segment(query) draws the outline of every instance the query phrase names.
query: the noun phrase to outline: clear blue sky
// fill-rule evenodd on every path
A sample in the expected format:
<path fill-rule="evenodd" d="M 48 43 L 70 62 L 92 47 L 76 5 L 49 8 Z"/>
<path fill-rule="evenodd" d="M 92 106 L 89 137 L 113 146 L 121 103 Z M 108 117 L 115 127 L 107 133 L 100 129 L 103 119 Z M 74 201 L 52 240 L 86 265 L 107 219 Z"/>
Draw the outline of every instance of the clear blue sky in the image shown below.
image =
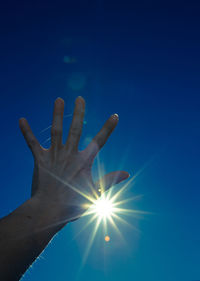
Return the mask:
<path fill-rule="evenodd" d="M 51 123 L 54 98 L 60 96 L 66 101 L 66 114 L 72 114 L 75 96 L 82 95 L 87 103 L 85 123 L 81 146 L 98 131 L 106 119 L 113 113 L 119 113 L 120 120 L 117 128 L 100 154 L 106 173 L 122 167 L 133 175 L 144 167 L 143 172 L 134 180 L 134 186 L 127 191 L 125 198 L 140 194 L 145 196 L 138 201 L 129 203 L 128 207 L 148 211 L 154 213 L 137 220 L 129 216 L 126 220 L 138 228 L 139 233 L 123 224 L 118 225 L 126 242 L 110 229 L 111 242 L 104 243 L 102 230 L 98 233 L 84 267 L 80 270 L 80 266 L 88 243 L 92 227 L 75 237 L 85 223 L 83 219 L 67 226 L 52 242 L 39 259 L 25 276 L 24 281 L 46 280 L 51 281 L 79 280 L 110 281 L 132 280 L 139 281 L 183 281 L 200 279 L 200 181 L 199 177 L 200 141 L 200 78 L 200 4 L 196 1 L 78 1 L 40 1 L 10 1 L 1 5 L 0 18 L 1 34 L 0 41 L 0 88 L 1 98 L 0 107 L 1 129 L 0 161 L 1 169 L 0 216 L 6 215 L 27 199 L 30 195 L 33 160 L 18 127 L 18 119 L 23 116 L 27 118 L 35 134 L 42 144 L 49 136 L 50 131 L 40 132 Z M 72 117 L 65 117 L 65 136 Z"/>

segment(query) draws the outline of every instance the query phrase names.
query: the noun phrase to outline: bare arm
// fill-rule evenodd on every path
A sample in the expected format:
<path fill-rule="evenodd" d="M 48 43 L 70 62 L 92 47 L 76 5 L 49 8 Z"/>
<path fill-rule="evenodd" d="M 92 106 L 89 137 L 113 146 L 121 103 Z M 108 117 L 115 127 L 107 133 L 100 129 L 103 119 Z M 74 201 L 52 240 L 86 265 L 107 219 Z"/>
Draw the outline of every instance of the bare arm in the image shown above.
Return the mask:
<path fill-rule="evenodd" d="M 99 183 L 104 182 L 104 188 L 103 192 L 111 186 L 124 180 L 130 175 L 124 171 L 116 171 L 106 175 L 96 183 L 93 182 L 91 171 L 92 164 L 96 155 L 105 143 L 118 122 L 118 115 L 112 115 L 106 122 L 102 128 L 85 150 L 79 152 L 78 147 L 81 134 L 85 108 L 85 102 L 83 98 L 78 97 L 75 102 L 75 108 L 72 122 L 67 140 L 65 144 L 62 143 L 62 127 L 64 107 L 64 102 L 60 97 L 55 101 L 51 134 L 51 145 L 49 149 L 43 149 L 33 134 L 25 118 L 20 118 L 20 127 L 27 143 L 32 152 L 34 159 L 34 169 L 32 185 L 32 197 L 19 207 L 13 212 L 0 220 L 0 281 L 11 281 L 19 280 L 28 268 L 46 247 L 48 243 L 59 230 L 69 222 L 79 218 L 94 201 L 101 195 L 99 192 Z"/>

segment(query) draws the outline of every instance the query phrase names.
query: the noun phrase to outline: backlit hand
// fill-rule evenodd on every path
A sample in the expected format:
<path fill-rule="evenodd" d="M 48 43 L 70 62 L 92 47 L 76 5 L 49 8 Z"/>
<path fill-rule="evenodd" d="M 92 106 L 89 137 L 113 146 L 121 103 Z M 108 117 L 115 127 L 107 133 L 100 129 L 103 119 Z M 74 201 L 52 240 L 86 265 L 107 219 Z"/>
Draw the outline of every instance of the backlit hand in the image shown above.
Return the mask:
<path fill-rule="evenodd" d="M 103 146 L 118 123 L 118 115 L 114 114 L 108 119 L 102 128 L 87 147 L 82 151 L 77 150 L 81 134 L 83 123 L 85 107 L 85 102 L 82 97 L 78 97 L 75 102 L 75 107 L 72 121 L 68 137 L 64 145 L 62 141 L 63 116 L 64 110 L 64 101 L 60 98 L 56 99 L 54 107 L 52 127 L 51 130 L 51 146 L 47 149 L 43 148 L 35 137 L 26 119 L 21 118 L 19 122 L 21 130 L 28 145 L 32 152 L 34 159 L 34 169 L 32 187 L 32 197 L 36 199 L 39 204 L 53 216 L 55 222 L 59 221 L 66 222 L 76 219 L 86 210 L 85 206 L 92 203 L 100 194 L 99 191 L 100 182 L 104 182 L 104 191 L 113 185 L 127 179 L 129 175 L 126 171 L 118 171 L 112 172 L 106 175 L 95 184 L 92 178 L 91 169 L 94 159 L 98 152 Z"/>

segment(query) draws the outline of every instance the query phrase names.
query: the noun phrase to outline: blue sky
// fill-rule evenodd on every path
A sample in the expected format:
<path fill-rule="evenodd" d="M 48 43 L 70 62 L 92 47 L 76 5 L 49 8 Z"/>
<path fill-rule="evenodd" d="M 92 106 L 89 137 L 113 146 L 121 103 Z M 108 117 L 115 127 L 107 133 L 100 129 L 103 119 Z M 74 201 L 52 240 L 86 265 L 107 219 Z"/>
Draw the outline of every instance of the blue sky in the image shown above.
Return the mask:
<path fill-rule="evenodd" d="M 135 226 L 139 232 L 118 222 L 119 228 L 125 241 L 110 227 L 109 232 L 112 241 L 105 243 L 103 228 L 99 230 L 84 266 L 80 267 L 89 240 L 93 225 L 76 237 L 86 221 L 82 219 L 65 227 L 56 237 L 38 260 L 24 277 L 24 281 L 47 280 L 72 280 L 119 281 L 123 280 L 150 281 L 183 281 L 200 279 L 200 226 L 199 222 L 200 206 L 199 202 L 200 192 L 199 167 L 200 151 L 199 111 L 200 105 L 200 58 L 199 54 L 200 42 L 200 4 L 196 1 L 136 1 L 78 1 L 37 1 L 12 1 L 2 4 L 0 21 L 1 31 L 0 69 L 1 73 L 0 89 L 1 93 L 0 116 L 2 121 L 1 154 L 1 171 L 0 216 L 6 215 L 30 197 L 33 160 L 18 127 L 18 119 L 23 116 L 27 118 L 35 134 L 41 143 L 48 146 L 49 130 L 40 132 L 51 124 L 54 99 L 59 96 L 66 101 L 65 114 L 70 115 L 73 111 L 74 98 L 82 94 L 87 103 L 84 130 L 80 146 L 84 147 L 90 138 L 96 134 L 106 119 L 113 113 L 118 113 L 120 118 L 119 124 L 100 154 L 100 159 L 106 172 L 122 168 L 132 175 L 143 169 L 134 181 L 134 185 L 123 194 L 125 198 L 143 194 L 140 200 L 128 203 L 125 207 L 153 213 L 138 219 L 127 217 L 127 221 Z M 66 116 L 64 125 L 66 138 L 71 118 Z M 93 168 L 96 175 L 97 162 Z"/>

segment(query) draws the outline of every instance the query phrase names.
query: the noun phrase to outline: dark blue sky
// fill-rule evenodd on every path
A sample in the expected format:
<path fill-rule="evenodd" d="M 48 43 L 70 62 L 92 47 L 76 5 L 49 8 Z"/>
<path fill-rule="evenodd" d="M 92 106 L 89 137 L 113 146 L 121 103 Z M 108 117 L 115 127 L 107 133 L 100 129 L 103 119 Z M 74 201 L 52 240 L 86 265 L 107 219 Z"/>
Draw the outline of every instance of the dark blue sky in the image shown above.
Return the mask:
<path fill-rule="evenodd" d="M 33 159 L 18 128 L 18 119 L 23 116 L 28 119 L 35 134 L 42 144 L 48 145 L 49 130 L 40 132 L 51 123 L 54 98 L 61 96 L 66 102 L 65 114 L 72 114 L 75 96 L 82 95 L 87 101 L 85 124 L 81 145 L 83 148 L 89 139 L 93 137 L 110 114 L 118 112 L 120 120 L 117 128 L 100 154 L 106 172 L 122 167 L 133 175 L 144 167 L 143 171 L 135 180 L 134 186 L 127 191 L 125 197 L 144 194 L 143 198 L 124 207 L 135 208 L 155 213 L 137 220 L 127 216 L 127 220 L 139 229 L 139 233 L 123 224 L 118 224 L 125 241 L 124 243 L 114 231 L 110 230 L 111 241 L 105 244 L 103 230 L 99 231 L 84 267 L 79 270 L 92 227 L 76 238 L 76 234 L 86 222 L 82 219 L 67 226 L 56 238 L 24 278 L 31 281 L 42 280 L 70 280 L 119 281 L 123 280 L 150 281 L 183 281 L 200 279 L 200 226 L 199 222 L 200 206 L 200 189 L 199 170 L 200 148 L 199 112 L 200 104 L 200 3 L 196 1 L 88 1 L 73 1 L 23 1 L 9 1 L 1 5 L 0 26 L 1 31 L 0 44 L 0 89 L 1 93 L 0 116 L 2 121 L 1 154 L 1 175 L 0 212 L 2 216 L 14 209 L 30 196 Z M 65 135 L 72 117 L 65 117 Z"/>

